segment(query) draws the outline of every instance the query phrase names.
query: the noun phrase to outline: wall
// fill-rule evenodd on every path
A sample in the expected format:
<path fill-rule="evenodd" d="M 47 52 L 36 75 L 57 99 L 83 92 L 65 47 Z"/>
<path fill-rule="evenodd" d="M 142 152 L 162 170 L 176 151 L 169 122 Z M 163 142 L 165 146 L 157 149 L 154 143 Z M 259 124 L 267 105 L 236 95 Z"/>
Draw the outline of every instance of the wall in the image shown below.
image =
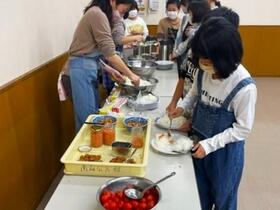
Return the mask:
<path fill-rule="evenodd" d="M 240 32 L 242 37 L 244 52 L 243 62 L 242 62 L 253 76 L 269 76 L 276 77 L 280 76 L 278 57 L 279 52 L 280 48 L 280 26 L 240 26 Z M 148 28 L 151 35 L 155 35 L 157 30 L 157 25 L 149 25 Z"/>
<path fill-rule="evenodd" d="M 0 171 L 0 209 L 11 210 L 25 210 L 36 209 L 46 191 L 61 168 L 60 158 L 72 140 L 74 135 L 74 124 L 72 110 L 72 105 L 69 101 L 61 103 L 58 99 L 56 87 L 56 82 L 58 74 L 68 55 L 64 54 L 57 57 L 50 62 L 34 70 L 24 77 L 17 80 L 7 87 L 0 89 L 0 160 L 1 164 Z"/>
<path fill-rule="evenodd" d="M 280 1 L 278 0 L 270 0 L 264 1 L 248 0 L 244 1 L 228 0 L 220 0 L 223 5 L 231 8 L 235 10 L 240 16 L 241 21 L 241 25 L 280 25 L 280 15 L 279 17 Z M 165 16 L 165 0 L 159 0 L 159 9 L 157 13 L 151 14 L 147 11 L 148 16 L 144 16 L 145 21 L 150 25 L 154 25 L 158 24 L 159 20 Z M 144 0 L 147 7 L 148 0 Z"/>
<path fill-rule="evenodd" d="M 14 0 L 12 1 L 0 1 L 0 23 L 1 27 L 0 40 L 0 65 L 1 69 L 0 74 L 0 86 L 5 84 L 38 66 L 65 52 L 69 47 L 73 34 L 73 32 L 82 14 L 82 10 L 90 0 L 23 0 Z"/>

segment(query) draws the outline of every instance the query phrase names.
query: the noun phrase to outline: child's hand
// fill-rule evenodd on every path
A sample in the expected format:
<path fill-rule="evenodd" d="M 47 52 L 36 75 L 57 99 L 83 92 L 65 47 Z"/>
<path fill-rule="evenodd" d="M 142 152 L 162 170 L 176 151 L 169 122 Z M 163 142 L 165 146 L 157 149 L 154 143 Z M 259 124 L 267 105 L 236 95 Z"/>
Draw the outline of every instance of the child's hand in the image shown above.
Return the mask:
<path fill-rule="evenodd" d="M 184 111 L 184 109 L 180 107 L 177 107 L 176 109 L 168 113 L 168 116 L 171 118 L 175 118 L 180 116 L 183 115 Z"/>
<path fill-rule="evenodd" d="M 166 111 L 168 114 L 172 112 L 176 109 L 176 103 L 170 102 L 170 104 L 166 107 Z"/>
<path fill-rule="evenodd" d="M 192 152 L 195 152 L 191 155 L 195 158 L 201 159 L 204 158 L 206 155 L 206 153 L 204 149 L 201 145 L 202 144 L 197 143 L 197 145 L 196 143 L 192 149 Z"/>

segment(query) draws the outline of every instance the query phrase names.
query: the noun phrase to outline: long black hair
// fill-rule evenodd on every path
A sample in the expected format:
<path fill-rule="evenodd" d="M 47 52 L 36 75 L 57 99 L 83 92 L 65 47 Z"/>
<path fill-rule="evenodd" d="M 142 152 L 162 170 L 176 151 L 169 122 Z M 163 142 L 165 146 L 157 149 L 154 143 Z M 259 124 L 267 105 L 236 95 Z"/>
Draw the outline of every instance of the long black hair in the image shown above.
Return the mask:
<path fill-rule="evenodd" d="M 91 7 L 95 6 L 99 7 L 106 15 L 110 24 L 112 23 L 112 19 L 113 11 L 110 1 L 111 0 L 92 0 L 84 10 L 84 15 Z"/>
<path fill-rule="evenodd" d="M 222 17 L 212 17 L 202 23 L 199 29 L 196 34 L 192 40 L 191 45 L 193 56 L 193 62 L 197 68 L 199 65 L 199 58 L 204 58 L 209 59 L 212 61 L 217 74 L 224 79 L 228 77 L 232 72 L 236 70 L 237 66 L 241 63 L 241 61 L 243 54 L 243 50 L 242 41 L 239 33 L 236 27 L 224 18 Z"/>
<path fill-rule="evenodd" d="M 210 10 L 210 6 L 207 0 L 193 0 L 189 3 L 188 10 L 192 12 L 192 22 L 195 23 L 200 23 L 204 17 Z"/>

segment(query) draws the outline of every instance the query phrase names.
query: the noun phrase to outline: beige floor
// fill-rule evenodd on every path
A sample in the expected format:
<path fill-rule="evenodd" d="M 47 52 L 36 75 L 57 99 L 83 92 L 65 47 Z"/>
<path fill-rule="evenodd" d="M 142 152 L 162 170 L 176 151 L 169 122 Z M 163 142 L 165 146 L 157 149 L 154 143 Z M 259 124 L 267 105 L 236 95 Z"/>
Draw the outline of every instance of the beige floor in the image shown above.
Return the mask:
<path fill-rule="evenodd" d="M 280 210 L 280 140 L 279 136 L 280 130 L 280 78 L 255 78 L 258 90 L 258 97 L 254 127 L 252 132 L 249 138 L 246 142 L 246 159 L 244 171 L 239 193 L 239 210 Z"/>

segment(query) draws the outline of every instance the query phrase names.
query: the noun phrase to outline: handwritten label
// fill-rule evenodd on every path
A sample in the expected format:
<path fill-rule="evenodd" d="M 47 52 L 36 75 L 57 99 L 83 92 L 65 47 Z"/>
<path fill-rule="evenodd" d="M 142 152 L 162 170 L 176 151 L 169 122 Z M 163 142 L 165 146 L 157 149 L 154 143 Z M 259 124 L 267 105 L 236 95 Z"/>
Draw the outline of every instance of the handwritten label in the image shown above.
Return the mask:
<path fill-rule="evenodd" d="M 119 173 L 121 172 L 121 167 L 118 166 L 114 167 L 95 166 L 93 165 L 82 165 L 80 169 L 82 173 L 83 172 L 93 172 L 97 174 L 104 174 L 109 175 Z"/>

